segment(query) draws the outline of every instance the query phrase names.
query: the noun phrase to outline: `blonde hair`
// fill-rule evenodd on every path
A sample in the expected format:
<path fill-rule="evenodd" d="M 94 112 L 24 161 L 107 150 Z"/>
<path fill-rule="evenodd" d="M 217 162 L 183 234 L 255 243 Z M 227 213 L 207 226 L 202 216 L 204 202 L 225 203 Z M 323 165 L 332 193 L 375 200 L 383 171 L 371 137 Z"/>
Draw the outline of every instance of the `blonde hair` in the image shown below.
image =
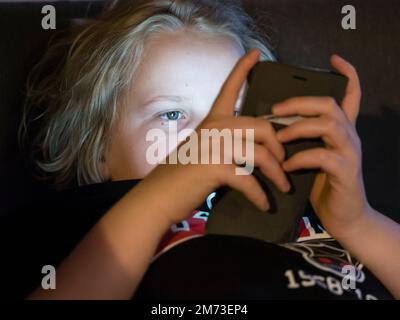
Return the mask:
<path fill-rule="evenodd" d="M 102 158 L 109 145 L 112 128 L 117 118 L 122 95 L 132 82 L 136 70 L 140 62 L 145 41 L 150 35 L 168 30 L 188 29 L 232 38 L 246 52 L 252 48 L 258 48 L 261 52 L 261 60 L 274 60 L 267 38 L 257 27 L 252 19 L 244 10 L 238 1 L 190 0 L 157 0 L 146 1 L 139 5 L 132 1 L 126 1 L 112 5 L 95 20 L 87 21 L 65 39 L 50 47 L 47 54 L 33 70 L 28 82 L 27 100 L 20 128 L 20 137 L 25 140 L 31 135 L 35 136 L 30 142 L 31 156 L 42 177 L 50 180 L 57 188 L 103 182 L 101 167 Z M 48 73 L 49 68 L 53 69 Z"/>

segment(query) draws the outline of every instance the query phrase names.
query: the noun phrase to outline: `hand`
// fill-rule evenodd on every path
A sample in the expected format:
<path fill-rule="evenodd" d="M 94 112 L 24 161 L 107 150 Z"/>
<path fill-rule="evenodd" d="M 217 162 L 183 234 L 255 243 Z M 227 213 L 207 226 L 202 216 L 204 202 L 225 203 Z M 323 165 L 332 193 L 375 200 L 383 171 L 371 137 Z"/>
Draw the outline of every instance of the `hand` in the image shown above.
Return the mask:
<path fill-rule="evenodd" d="M 167 164 L 172 154 L 170 154 L 165 164 L 160 164 L 144 179 L 144 183 L 152 185 L 152 189 L 148 189 L 150 194 L 158 193 L 162 198 L 156 199 L 170 209 L 163 213 L 168 219 L 169 223 L 176 223 L 186 218 L 206 197 L 211 192 L 224 184 L 242 192 L 252 202 L 262 210 L 267 210 L 269 206 L 267 198 L 265 193 L 253 175 L 237 175 L 235 170 L 238 166 L 233 159 L 231 164 L 180 164 L 178 158 L 178 164 Z M 290 185 L 280 163 L 284 160 L 285 152 L 282 144 L 277 140 L 275 130 L 269 122 L 262 118 L 246 117 L 233 117 L 234 108 L 241 89 L 246 80 L 248 73 L 259 59 L 259 50 L 253 50 L 240 59 L 224 84 L 208 115 L 201 123 L 195 131 L 200 141 L 200 130 L 205 129 L 229 129 L 232 133 L 234 129 L 254 129 L 254 164 L 283 192 L 289 191 Z M 173 153 L 177 154 L 185 141 L 177 147 Z M 244 149 L 247 142 L 245 135 L 241 144 Z M 224 158 L 224 151 L 222 147 L 222 151 L 220 155 L 221 163 Z M 211 154 L 215 150 L 207 150 Z"/>
<path fill-rule="evenodd" d="M 365 193 L 362 172 L 362 158 L 361 143 L 355 127 L 360 105 L 361 93 L 360 85 L 357 73 L 353 66 L 339 56 L 335 55 L 331 57 L 331 65 L 340 73 L 349 78 L 345 96 L 339 107 L 334 99 L 330 97 L 301 97 L 289 99 L 273 107 L 273 114 L 281 116 L 299 115 L 307 117 L 283 129 L 278 132 L 278 140 L 283 143 L 301 138 L 314 138 L 321 137 L 326 144 L 326 148 L 315 148 L 300 152 L 294 155 L 282 164 L 284 170 L 288 172 L 300 169 L 315 168 L 320 168 L 322 172 L 318 174 L 312 189 L 310 199 L 313 207 L 323 225 L 331 235 L 337 238 L 351 231 L 352 227 L 367 215 L 370 209 Z"/>

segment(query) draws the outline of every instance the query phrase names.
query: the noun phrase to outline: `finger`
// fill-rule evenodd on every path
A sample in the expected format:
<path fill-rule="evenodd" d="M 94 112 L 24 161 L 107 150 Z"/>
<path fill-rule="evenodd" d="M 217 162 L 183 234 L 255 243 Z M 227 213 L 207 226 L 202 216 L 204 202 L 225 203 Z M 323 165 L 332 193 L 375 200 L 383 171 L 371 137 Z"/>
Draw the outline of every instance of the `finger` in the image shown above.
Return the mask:
<path fill-rule="evenodd" d="M 351 64 L 341 57 L 337 55 L 333 55 L 331 58 L 331 63 L 335 70 L 344 75 L 349 79 L 346 89 L 345 97 L 341 103 L 343 110 L 351 123 L 355 124 L 358 116 L 360 105 L 361 95 L 361 88 L 359 78 L 356 69 Z"/>
<path fill-rule="evenodd" d="M 286 153 L 283 144 L 279 141 L 277 137 L 277 133 L 271 122 L 263 117 L 260 117 L 255 120 L 258 126 L 256 130 L 255 141 L 261 143 L 267 147 L 272 153 L 279 163 L 283 162 L 285 158 Z"/>
<path fill-rule="evenodd" d="M 268 201 L 267 196 L 255 177 L 251 174 L 245 175 L 237 175 L 236 169 L 244 169 L 232 164 L 233 165 L 224 165 L 224 175 L 223 179 L 225 184 L 232 188 L 237 190 L 243 193 L 246 198 L 261 210 L 264 211 L 268 210 L 270 206 Z"/>
<path fill-rule="evenodd" d="M 280 165 L 272 154 L 265 147 L 261 145 L 255 144 L 254 147 L 254 163 L 256 167 L 259 167 L 260 171 L 268 178 L 283 192 L 288 192 L 290 189 L 290 184 L 287 178 L 285 173 Z"/>
<path fill-rule="evenodd" d="M 273 182 L 282 192 L 288 192 L 290 189 L 290 184 L 287 178 L 285 173 L 280 165 L 276 159 L 266 147 L 260 144 L 251 143 L 250 147 L 248 141 L 241 141 L 241 148 L 235 148 L 234 153 L 234 163 L 241 165 L 245 164 L 247 169 L 253 173 L 254 167 L 259 167 L 263 175 Z"/>
<path fill-rule="evenodd" d="M 228 119 L 209 124 L 211 126 L 220 130 L 227 128 L 231 130 L 240 130 L 235 132 L 241 132 L 243 136 L 239 137 L 248 139 L 249 135 L 247 130 L 252 128 L 254 135 L 254 140 L 256 143 L 260 143 L 267 147 L 278 161 L 281 162 L 285 159 L 285 150 L 282 144 L 278 141 L 275 130 L 272 125 L 268 120 L 261 118 L 257 118 L 245 116 L 241 116 L 233 119 L 233 117 Z"/>
<path fill-rule="evenodd" d="M 273 106 L 272 109 L 273 114 L 277 116 L 289 116 L 293 115 L 308 116 L 317 116 L 336 117 L 336 118 L 340 117 L 343 112 L 337 104 L 336 100 L 331 97 L 312 97 L 306 96 L 304 97 L 296 97 L 288 99 Z"/>
<path fill-rule="evenodd" d="M 339 177 L 341 172 L 344 172 L 344 159 L 337 153 L 331 150 L 324 148 L 314 148 L 309 150 L 301 151 L 296 153 L 282 164 L 283 169 L 288 172 L 295 171 L 301 169 L 310 169 L 319 168 L 328 174 L 334 177 Z"/>
<path fill-rule="evenodd" d="M 253 49 L 248 53 L 239 59 L 239 60 L 223 85 L 219 94 L 210 112 L 210 113 L 215 115 L 220 114 L 233 115 L 235 105 L 241 91 L 242 87 L 246 80 L 249 72 L 253 67 L 259 60 L 260 53 L 258 49 Z"/>
<path fill-rule="evenodd" d="M 302 138 L 317 138 L 321 137 L 324 142 L 329 146 L 333 148 L 340 149 L 345 148 L 349 142 L 349 136 L 347 133 L 346 127 L 338 120 L 318 117 L 319 118 L 314 118 L 302 119 L 282 129 L 277 132 L 277 138 L 281 143 L 285 143 Z"/>

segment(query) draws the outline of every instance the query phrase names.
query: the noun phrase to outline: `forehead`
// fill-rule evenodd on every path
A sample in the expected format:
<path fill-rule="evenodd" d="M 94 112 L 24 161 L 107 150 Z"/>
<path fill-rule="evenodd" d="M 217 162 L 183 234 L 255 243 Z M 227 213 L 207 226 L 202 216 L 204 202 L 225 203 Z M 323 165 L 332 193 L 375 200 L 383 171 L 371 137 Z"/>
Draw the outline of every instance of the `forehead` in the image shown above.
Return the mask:
<path fill-rule="evenodd" d="M 163 95 L 180 94 L 188 94 L 191 90 L 193 93 L 204 94 L 207 92 L 214 94 L 218 91 L 237 61 L 243 53 L 237 44 L 228 37 L 202 34 L 191 31 L 176 31 L 174 32 L 165 32 L 150 38 L 146 41 L 144 50 L 141 62 L 136 74 L 132 89 L 133 92 L 140 96 L 147 96 L 155 93 Z"/>

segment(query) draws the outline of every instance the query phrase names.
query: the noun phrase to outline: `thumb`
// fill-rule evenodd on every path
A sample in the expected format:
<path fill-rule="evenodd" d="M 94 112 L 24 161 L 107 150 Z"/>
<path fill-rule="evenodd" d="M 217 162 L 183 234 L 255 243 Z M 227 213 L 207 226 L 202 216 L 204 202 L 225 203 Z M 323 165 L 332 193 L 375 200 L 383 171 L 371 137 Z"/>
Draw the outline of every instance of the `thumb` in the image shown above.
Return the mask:
<path fill-rule="evenodd" d="M 246 54 L 240 58 L 224 83 L 217 98 L 216 99 L 210 111 L 209 115 L 233 115 L 236 102 L 240 93 L 242 87 L 247 78 L 248 74 L 255 64 L 259 61 L 260 51 L 257 49 L 252 49 Z"/>
<path fill-rule="evenodd" d="M 360 106 L 361 94 L 360 82 L 358 77 L 357 72 L 353 66 L 348 62 L 339 56 L 334 54 L 331 58 L 331 64 L 337 71 L 345 76 L 349 79 L 344 97 L 341 104 L 343 110 L 350 121 L 355 125 L 358 115 Z"/>

